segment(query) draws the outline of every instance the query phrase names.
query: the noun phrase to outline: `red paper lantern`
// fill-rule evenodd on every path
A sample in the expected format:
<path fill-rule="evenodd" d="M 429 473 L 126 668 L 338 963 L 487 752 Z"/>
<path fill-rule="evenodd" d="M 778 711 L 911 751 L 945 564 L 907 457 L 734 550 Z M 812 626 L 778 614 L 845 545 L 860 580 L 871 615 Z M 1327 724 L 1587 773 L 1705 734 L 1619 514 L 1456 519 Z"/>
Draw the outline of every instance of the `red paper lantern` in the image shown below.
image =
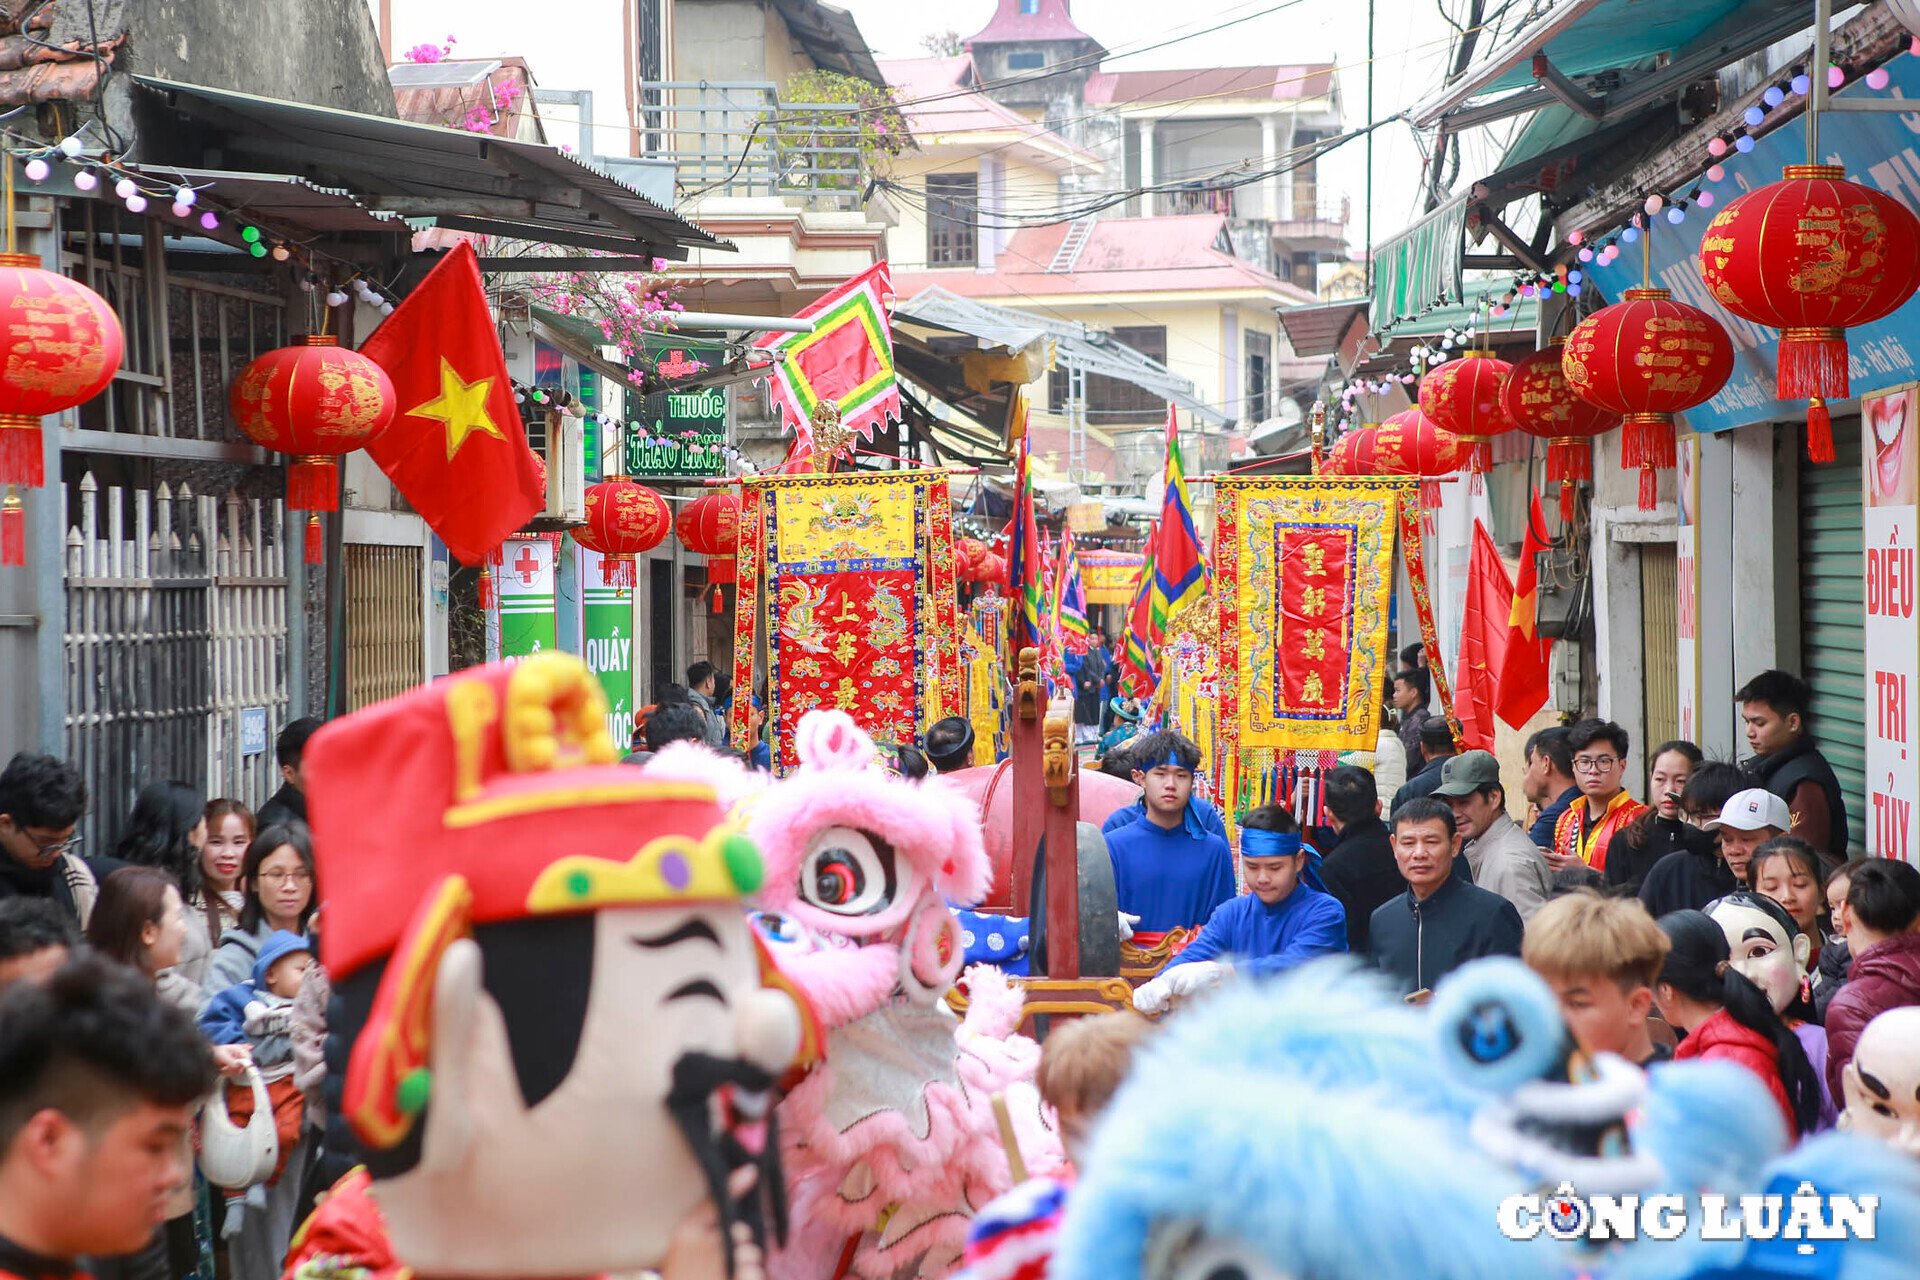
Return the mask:
<path fill-rule="evenodd" d="M 963 582 L 975 583 L 991 581 L 994 555 L 986 543 L 977 538 L 964 537 L 954 540 L 954 556 L 956 577 Z"/>
<path fill-rule="evenodd" d="M 1562 348 L 1562 368 L 1567 384 L 1582 401 L 1623 417 L 1622 466 L 1640 469 L 1639 508 L 1651 511 L 1657 499 L 1657 470 L 1675 466 L 1673 415 L 1711 399 L 1729 379 L 1735 362 L 1731 340 L 1720 324 L 1705 311 L 1673 300 L 1666 289 L 1634 288 L 1623 291 L 1623 300 L 1591 314 L 1572 331 Z"/>
<path fill-rule="evenodd" d="M 1703 279 L 1718 303 L 1742 318 L 1782 330 L 1776 366 L 1777 394 L 1782 399 L 1809 399 L 1809 452 L 1815 462 L 1834 458 L 1826 400 L 1850 397 L 1845 329 L 1884 318 L 1905 303 L 1920 286 L 1920 221 L 1891 195 L 1846 180 L 1841 165 L 1788 165 L 1782 180 L 1733 199 L 1712 219 L 1701 242 L 1699 261 Z"/>
<path fill-rule="evenodd" d="M 709 584 L 715 588 L 712 598 L 713 613 L 722 612 L 722 598 L 717 586 L 736 582 L 735 556 L 737 548 L 740 500 L 732 491 L 716 490 L 702 496 L 686 506 L 674 520 L 674 528 L 682 543 L 691 550 L 708 558 L 707 571 Z"/>
<path fill-rule="evenodd" d="M 1546 479 L 1559 484 L 1560 511 L 1563 521 L 1572 519 L 1576 482 L 1592 479 L 1590 440 L 1620 425 L 1620 416 L 1577 397 L 1567 383 L 1562 366 L 1562 338 L 1554 338 L 1550 346 L 1515 361 L 1502 393 L 1502 409 L 1520 432 L 1548 441 Z"/>
<path fill-rule="evenodd" d="M 637 582 L 636 556 L 662 543 L 673 521 L 666 502 L 658 493 L 618 474 L 586 489 L 586 522 L 571 531 L 577 543 L 601 554 L 602 582 L 609 586 L 632 588 Z"/>
<path fill-rule="evenodd" d="M 388 374 L 365 355 L 339 347 L 332 335 L 309 335 L 299 344 L 276 349 L 257 357 L 236 379 L 230 391 L 229 407 L 241 432 L 261 446 L 295 456 L 286 481 L 288 507 L 313 512 L 338 510 L 338 476 L 335 458 L 364 446 L 386 429 L 396 412 L 396 393 Z M 309 517 L 306 530 L 305 562 L 316 565 L 321 559 L 321 528 L 317 514 Z"/>
<path fill-rule="evenodd" d="M 1343 470 L 1333 473 L 1360 476 L 1417 476 L 1422 480 L 1420 494 L 1423 508 L 1436 509 L 1440 502 L 1438 481 L 1459 471 L 1466 461 L 1466 448 L 1451 434 L 1442 430 L 1416 406 L 1392 415 L 1380 424 L 1366 426 L 1341 438 L 1334 447 Z"/>
<path fill-rule="evenodd" d="M 43 269 L 39 258 L 33 254 L 0 253 L 0 339 L 4 339 L 4 361 L 0 363 L 0 485 L 40 486 L 45 482 L 40 418 L 87 402 L 107 387 L 121 363 L 124 341 L 121 325 L 109 304 L 91 289 L 63 275 Z"/>
<path fill-rule="evenodd" d="M 1450 361 L 1427 373 L 1418 390 L 1418 407 L 1435 425 L 1468 446 L 1466 465 L 1470 473 L 1483 474 L 1491 469 L 1490 438 L 1514 429 L 1501 407 L 1499 396 L 1512 365 L 1486 351 L 1468 351 L 1458 360 Z"/>

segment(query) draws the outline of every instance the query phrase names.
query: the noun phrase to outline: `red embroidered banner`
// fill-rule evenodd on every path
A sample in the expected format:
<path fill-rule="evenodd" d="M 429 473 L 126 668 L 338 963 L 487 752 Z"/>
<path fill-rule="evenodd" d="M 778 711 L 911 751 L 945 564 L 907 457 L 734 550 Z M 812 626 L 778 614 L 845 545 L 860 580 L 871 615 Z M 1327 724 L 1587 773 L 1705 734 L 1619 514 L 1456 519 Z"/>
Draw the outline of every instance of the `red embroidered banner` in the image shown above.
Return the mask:
<path fill-rule="evenodd" d="M 911 568 L 781 576 L 772 623 L 775 636 L 773 671 L 778 712 L 774 725 L 776 757 L 782 771 L 796 765 L 794 731 L 801 716 L 816 708 L 832 708 L 846 711 L 880 742 L 909 743 L 917 742 L 916 703 L 916 572 Z"/>
<path fill-rule="evenodd" d="M 1312 525 L 1280 528 L 1277 543 L 1280 591 L 1280 616 L 1275 625 L 1276 652 L 1283 706 L 1305 709 L 1333 710 L 1341 701 L 1349 663 L 1347 620 L 1353 610 L 1352 583 L 1355 570 L 1355 530 L 1350 526 Z"/>
<path fill-rule="evenodd" d="M 1434 620 L 1424 557 L 1421 517 L 1411 503 L 1403 503 L 1400 508 L 1403 554 L 1414 599 L 1421 636 L 1434 688 L 1457 745 L 1463 740 L 1462 729 L 1455 713 L 1450 685 L 1447 678 Z"/>

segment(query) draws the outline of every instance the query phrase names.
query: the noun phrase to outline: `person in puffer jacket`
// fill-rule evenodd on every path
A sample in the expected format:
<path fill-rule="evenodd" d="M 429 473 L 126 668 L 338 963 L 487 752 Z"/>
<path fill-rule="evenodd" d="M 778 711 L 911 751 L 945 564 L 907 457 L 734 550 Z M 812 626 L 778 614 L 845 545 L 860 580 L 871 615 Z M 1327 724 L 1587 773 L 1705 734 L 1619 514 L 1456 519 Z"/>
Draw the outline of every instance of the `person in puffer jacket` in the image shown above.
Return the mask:
<path fill-rule="evenodd" d="M 228 987 L 211 1000 L 198 1021 L 213 1044 L 250 1043 L 253 1059 L 264 1080 L 272 1081 L 290 1076 L 294 1067 L 291 1022 L 293 1001 L 313 961 L 310 945 L 304 937 L 287 931 L 275 931 L 262 944 L 250 981 Z"/>

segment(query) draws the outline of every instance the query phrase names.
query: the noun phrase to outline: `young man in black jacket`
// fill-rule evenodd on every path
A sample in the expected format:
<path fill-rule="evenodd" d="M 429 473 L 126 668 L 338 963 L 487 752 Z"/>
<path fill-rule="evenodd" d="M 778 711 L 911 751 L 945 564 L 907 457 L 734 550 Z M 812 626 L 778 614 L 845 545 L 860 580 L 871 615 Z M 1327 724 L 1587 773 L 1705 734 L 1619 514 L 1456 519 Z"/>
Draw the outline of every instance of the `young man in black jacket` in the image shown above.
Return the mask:
<path fill-rule="evenodd" d="M 1326 775 L 1325 801 L 1336 838 L 1325 850 L 1320 871 L 1323 882 L 1345 909 L 1349 951 L 1359 956 L 1368 953 L 1370 919 L 1375 909 L 1407 888 L 1394 857 L 1390 834 L 1380 817 L 1380 803 L 1373 775 L 1355 765 L 1341 765 Z"/>
<path fill-rule="evenodd" d="M 1394 858 L 1409 889 L 1376 909 L 1370 923 L 1369 958 L 1413 1000 L 1423 1000 L 1444 975 L 1468 961 L 1490 955 L 1520 956 L 1524 927 L 1516 907 L 1500 895 L 1481 889 L 1453 872 L 1460 845 L 1452 809 L 1445 801 L 1423 796 L 1396 808 L 1392 821 Z"/>
<path fill-rule="evenodd" d="M 86 783 L 71 764 L 53 757 L 22 752 L 14 757 L 0 774 L 0 897 L 51 900 L 76 930 L 84 931 L 102 883 L 111 872 L 124 864 L 113 858 L 85 858 L 76 851 L 80 841 L 74 833 L 88 801 Z"/>
<path fill-rule="evenodd" d="M 1849 833 L 1843 793 L 1834 771 L 1808 732 L 1812 691 L 1804 680 L 1778 669 L 1761 672 L 1735 693 L 1748 744 L 1756 755 L 1745 765 L 1758 784 L 1787 802 L 1792 824 L 1789 832 L 1837 862 L 1847 858 Z"/>
<path fill-rule="evenodd" d="M 308 821 L 304 787 L 303 754 L 308 740 L 324 722 L 315 717 L 301 717 L 289 722 L 276 737 L 275 747 L 276 758 L 284 783 L 256 814 L 256 831 L 294 821 L 304 824 Z"/>

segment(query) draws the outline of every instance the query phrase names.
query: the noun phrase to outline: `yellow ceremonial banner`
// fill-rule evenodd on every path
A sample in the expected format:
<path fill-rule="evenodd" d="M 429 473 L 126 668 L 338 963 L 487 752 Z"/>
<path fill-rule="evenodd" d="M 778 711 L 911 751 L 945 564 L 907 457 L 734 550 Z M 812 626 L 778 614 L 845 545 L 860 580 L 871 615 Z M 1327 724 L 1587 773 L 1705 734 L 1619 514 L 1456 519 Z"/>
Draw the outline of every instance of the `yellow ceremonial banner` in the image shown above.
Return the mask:
<path fill-rule="evenodd" d="M 1376 747 L 1387 662 L 1387 630 L 1398 504 L 1407 486 L 1395 479 L 1221 477 L 1216 482 L 1215 574 L 1220 601 L 1219 718 L 1240 749 L 1371 751 Z"/>
<path fill-rule="evenodd" d="M 1079 555 L 1084 593 L 1088 604 L 1129 605 L 1133 600 L 1144 563 L 1143 554 L 1096 551 L 1081 551 Z"/>
<path fill-rule="evenodd" d="M 839 561 L 886 561 L 913 560 L 916 547 L 916 486 L 909 473 L 889 473 L 876 479 L 835 476 L 800 478 L 810 483 L 782 485 L 772 492 L 778 541 L 775 564 L 815 564 Z"/>

